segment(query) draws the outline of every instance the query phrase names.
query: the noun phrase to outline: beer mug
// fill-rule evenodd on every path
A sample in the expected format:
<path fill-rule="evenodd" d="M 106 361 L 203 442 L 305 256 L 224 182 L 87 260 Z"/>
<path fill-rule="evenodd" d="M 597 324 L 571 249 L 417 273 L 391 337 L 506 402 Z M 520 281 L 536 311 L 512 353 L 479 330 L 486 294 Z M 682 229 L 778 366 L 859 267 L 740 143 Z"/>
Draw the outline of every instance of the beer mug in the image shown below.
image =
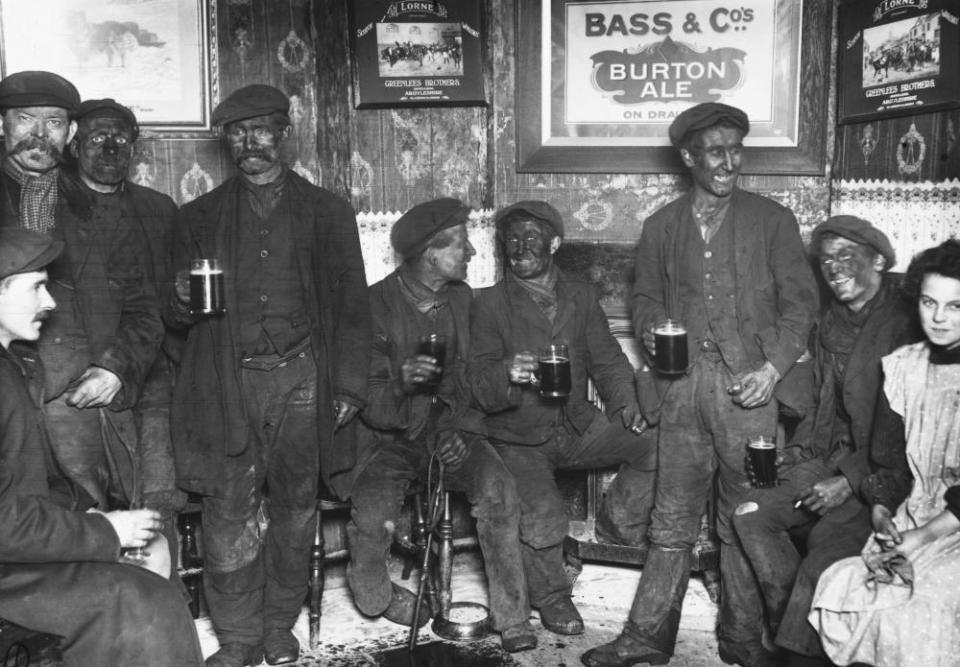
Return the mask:
<path fill-rule="evenodd" d="M 688 364 L 688 352 L 687 333 L 685 325 L 676 319 L 664 319 L 656 323 L 653 329 L 655 344 L 655 367 L 658 372 L 667 375 L 681 375 L 686 373 Z"/>
<path fill-rule="evenodd" d="M 540 385 L 540 394 L 545 397 L 560 398 L 568 396 L 571 390 L 571 372 L 567 344 L 550 344 L 538 349 L 538 377 Z"/>
<path fill-rule="evenodd" d="M 776 462 L 777 454 L 775 443 L 769 438 L 762 436 L 754 436 L 747 442 L 749 461 L 754 474 L 754 487 L 759 488 L 771 488 L 777 485 L 778 479 Z"/>
<path fill-rule="evenodd" d="M 191 263 L 189 278 L 190 294 L 190 309 L 193 314 L 204 315 L 217 315 L 225 312 L 224 293 L 224 276 L 218 259 L 194 259 Z"/>
<path fill-rule="evenodd" d="M 425 389 L 430 390 L 435 390 L 439 385 L 442 377 L 444 364 L 446 353 L 446 336 L 436 333 L 430 333 L 424 335 L 419 338 L 417 350 L 417 354 L 433 357 L 439 369 L 424 385 Z"/>

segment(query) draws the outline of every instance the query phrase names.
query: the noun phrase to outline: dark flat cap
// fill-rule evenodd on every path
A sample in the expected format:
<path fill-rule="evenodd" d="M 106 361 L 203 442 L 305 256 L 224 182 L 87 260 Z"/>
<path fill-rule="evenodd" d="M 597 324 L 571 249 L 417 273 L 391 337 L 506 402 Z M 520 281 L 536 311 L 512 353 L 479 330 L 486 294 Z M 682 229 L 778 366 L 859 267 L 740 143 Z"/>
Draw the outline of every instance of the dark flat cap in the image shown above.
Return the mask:
<path fill-rule="evenodd" d="M 64 243 L 53 238 L 35 231 L 17 227 L 0 227 L 0 279 L 16 274 L 40 270 L 57 257 L 63 251 Z"/>
<path fill-rule="evenodd" d="M 455 198 L 441 198 L 416 205 L 407 211 L 394 225 L 391 231 L 391 242 L 395 250 L 406 261 L 416 258 L 426 247 L 434 235 L 443 230 L 466 222 L 470 211 L 468 207 Z"/>
<path fill-rule="evenodd" d="M 534 218 L 550 225 L 557 236 L 564 238 L 564 225 L 562 217 L 558 210 L 547 202 L 538 200 L 523 200 L 500 209 L 495 216 L 495 222 L 498 232 L 505 225 L 521 216 Z"/>
<path fill-rule="evenodd" d="M 811 235 L 810 249 L 814 256 L 820 257 L 822 235 L 831 234 L 842 237 L 859 244 L 868 245 L 886 259 L 884 270 L 890 270 L 896 263 L 896 254 L 888 238 L 884 233 L 862 218 L 850 215 L 837 215 L 829 218 L 814 229 Z"/>
<path fill-rule="evenodd" d="M 80 104 L 80 96 L 75 86 L 66 79 L 54 73 L 43 71 L 23 71 L 9 75 L 0 81 L 0 108 L 19 108 L 35 106 L 51 106 L 65 108 L 73 117 Z"/>
<path fill-rule="evenodd" d="M 133 131 L 133 135 L 134 141 L 139 134 L 139 126 L 135 115 L 131 109 L 117 102 L 112 98 L 85 100 L 80 104 L 76 117 L 78 121 L 88 117 L 115 117 L 120 118 L 129 123 Z"/>
<path fill-rule="evenodd" d="M 735 107 L 720 103 L 709 102 L 699 104 L 685 110 L 676 117 L 669 127 L 669 137 L 673 147 L 680 148 L 691 133 L 711 127 L 718 124 L 729 124 L 741 130 L 745 136 L 749 132 L 750 126 L 748 117 L 743 111 Z"/>
<path fill-rule="evenodd" d="M 282 91 L 272 86 L 261 84 L 253 84 L 235 90 L 214 109 L 211 120 L 214 125 L 223 126 L 232 122 L 270 114 L 276 112 L 289 113 L 289 99 Z"/>

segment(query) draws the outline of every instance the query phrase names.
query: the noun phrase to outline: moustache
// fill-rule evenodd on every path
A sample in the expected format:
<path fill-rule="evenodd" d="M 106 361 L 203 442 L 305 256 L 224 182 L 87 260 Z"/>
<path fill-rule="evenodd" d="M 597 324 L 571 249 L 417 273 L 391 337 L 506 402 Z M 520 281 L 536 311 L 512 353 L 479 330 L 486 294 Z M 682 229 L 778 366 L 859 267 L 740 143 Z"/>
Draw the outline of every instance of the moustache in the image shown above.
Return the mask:
<path fill-rule="evenodd" d="M 10 156 L 27 151 L 39 151 L 48 155 L 55 159 L 59 164 L 65 161 L 62 151 L 48 139 L 32 135 L 23 139 L 15 144 L 10 151 Z"/>
<path fill-rule="evenodd" d="M 240 153 L 237 159 L 242 160 L 250 158 L 254 158 L 259 159 L 270 162 L 273 162 L 274 160 L 273 156 L 263 151 L 254 151 L 244 151 Z"/>

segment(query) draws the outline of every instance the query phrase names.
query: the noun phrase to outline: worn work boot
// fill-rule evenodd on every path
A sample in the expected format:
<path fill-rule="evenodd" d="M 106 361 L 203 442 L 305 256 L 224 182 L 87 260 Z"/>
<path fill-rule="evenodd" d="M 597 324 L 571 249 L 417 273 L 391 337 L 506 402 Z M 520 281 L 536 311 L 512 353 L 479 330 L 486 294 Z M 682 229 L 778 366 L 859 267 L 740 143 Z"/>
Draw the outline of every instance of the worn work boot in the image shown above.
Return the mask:
<path fill-rule="evenodd" d="M 542 605 L 539 609 L 542 626 L 553 633 L 564 635 L 578 635 L 584 633 L 584 625 L 581 615 L 569 597 L 565 597 L 556 602 Z"/>
<path fill-rule="evenodd" d="M 721 640 L 717 643 L 719 656 L 724 663 L 744 667 L 782 667 L 784 661 L 776 654 L 768 650 L 761 643 L 737 643 Z"/>
<path fill-rule="evenodd" d="M 581 656 L 581 662 L 588 667 L 629 667 L 640 664 L 663 665 L 669 663 L 670 655 L 650 647 L 621 633 L 614 641 L 601 645 L 589 650 Z"/>
<path fill-rule="evenodd" d="M 263 644 L 265 660 L 270 665 L 277 665 L 291 663 L 297 661 L 299 657 L 299 643 L 290 630 L 278 629 L 271 629 L 265 635 Z"/>
<path fill-rule="evenodd" d="M 529 620 L 525 620 L 508 628 L 501 633 L 501 644 L 503 649 L 508 652 L 513 653 L 536 648 L 538 644 L 537 636 L 533 627 Z"/>
<path fill-rule="evenodd" d="M 260 646 L 256 645 L 249 645 L 236 642 L 223 644 L 218 651 L 205 660 L 205 667 L 246 667 L 260 663 L 262 655 L 262 650 Z"/>
<path fill-rule="evenodd" d="M 412 625 L 416 602 L 416 595 L 410 591 L 396 584 L 392 584 L 392 598 L 388 607 L 383 613 L 384 617 L 395 623 L 409 627 Z M 431 620 L 433 613 L 426 598 L 424 598 L 421 604 L 418 622 L 418 628 L 422 628 Z"/>

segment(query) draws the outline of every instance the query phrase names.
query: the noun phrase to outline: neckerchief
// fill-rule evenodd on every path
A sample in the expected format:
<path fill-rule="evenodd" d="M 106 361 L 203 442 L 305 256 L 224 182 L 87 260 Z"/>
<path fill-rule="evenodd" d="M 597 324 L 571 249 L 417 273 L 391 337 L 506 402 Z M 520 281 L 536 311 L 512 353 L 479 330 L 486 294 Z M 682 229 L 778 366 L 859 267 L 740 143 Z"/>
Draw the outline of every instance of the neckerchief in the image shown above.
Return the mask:
<path fill-rule="evenodd" d="M 240 182 L 247 194 L 250 205 L 255 214 L 262 219 L 266 220 L 270 215 L 283 195 L 287 179 L 287 169 L 284 167 L 280 174 L 274 181 L 262 185 L 253 183 L 246 178 L 241 178 Z"/>
<path fill-rule="evenodd" d="M 526 290 L 532 299 L 552 324 L 557 314 L 558 302 L 556 290 L 556 286 L 558 278 L 558 271 L 555 265 L 551 265 L 544 283 L 530 281 L 516 278 L 517 282 Z"/>
<path fill-rule="evenodd" d="M 435 292 L 414 277 L 411 270 L 402 265 L 397 273 L 400 279 L 400 290 L 405 299 L 420 312 L 435 320 L 440 309 L 448 305 L 447 287 L 445 285 Z"/>
<path fill-rule="evenodd" d="M 18 182 L 21 188 L 19 205 L 20 211 L 20 223 L 22 227 L 44 233 L 52 231 L 55 226 L 55 214 L 58 200 L 57 181 L 59 169 L 53 168 L 37 176 L 29 175 L 21 169 L 10 159 L 4 159 L 2 166 L 3 170 Z"/>

